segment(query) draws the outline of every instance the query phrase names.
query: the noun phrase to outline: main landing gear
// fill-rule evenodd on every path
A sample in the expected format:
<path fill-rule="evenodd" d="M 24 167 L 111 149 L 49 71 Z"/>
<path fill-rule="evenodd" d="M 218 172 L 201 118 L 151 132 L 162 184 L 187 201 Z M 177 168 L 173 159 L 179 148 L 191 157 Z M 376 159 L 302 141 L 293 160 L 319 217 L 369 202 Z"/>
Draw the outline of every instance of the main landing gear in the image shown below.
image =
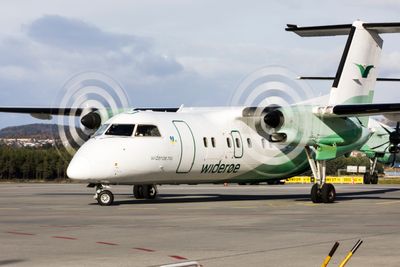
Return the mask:
<path fill-rule="evenodd" d="M 326 160 L 314 160 L 311 155 L 311 150 L 307 145 L 305 149 L 307 156 L 308 160 L 313 174 L 317 181 L 311 188 L 311 199 L 313 203 L 334 203 L 336 196 L 336 192 L 334 187 L 331 183 L 326 183 Z"/>
<path fill-rule="evenodd" d="M 96 187 L 96 192 L 94 196 L 94 199 L 96 199 L 99 205 L 104 206 L 108 206 L 112 205 L 114 200 L 114 196 L 112 192 L 109 190 L 111 186 L 99 184 L 89 184 L 88 187 Z M 135 185 L 133 188 L 133 194 L 136 199 L 155 199 L 157 195 L 158 191 L 156 185 Z"/>
<path fill-rule="evenodd" d="M 376 171 L 375 171 L 377 163 L 377 157 L 376 157 L 372 160 L 371 161 L 371 167 L 369 172 L 364 173 L 364 175 L 363 180 L 364 184 L 378 184 L 378 175 Z"/>
<path fill-rule="evenodd" d="M 157 195 L 158 191 L 156 185 L 134 185 L 133 188 L 133 194 L 136 199 L 155 199 Z"/>

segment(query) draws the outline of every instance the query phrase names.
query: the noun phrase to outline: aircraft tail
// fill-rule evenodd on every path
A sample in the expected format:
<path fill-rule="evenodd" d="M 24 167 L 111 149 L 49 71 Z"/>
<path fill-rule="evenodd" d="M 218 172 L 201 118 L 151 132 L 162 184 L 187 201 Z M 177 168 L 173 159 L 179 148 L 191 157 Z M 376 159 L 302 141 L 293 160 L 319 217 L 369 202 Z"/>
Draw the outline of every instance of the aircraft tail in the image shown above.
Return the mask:
<path fill-rule="evenodd" d="M 377 79 L 380 58 L 383 42 L 379 34 L 384 33 L 395 33 L 400 32 L 400 23 L 365 23 L 361 21 L 356 21 L 352 24 L 304 27 L 298 27 L 295 25 L 287 25 L 286 31 L 292 31 L 303 37 L 349 35 L 333 82 L 329 99 L 329 105 L 344 104 L 351 104 L 372 103 L 375 84 Z"/>

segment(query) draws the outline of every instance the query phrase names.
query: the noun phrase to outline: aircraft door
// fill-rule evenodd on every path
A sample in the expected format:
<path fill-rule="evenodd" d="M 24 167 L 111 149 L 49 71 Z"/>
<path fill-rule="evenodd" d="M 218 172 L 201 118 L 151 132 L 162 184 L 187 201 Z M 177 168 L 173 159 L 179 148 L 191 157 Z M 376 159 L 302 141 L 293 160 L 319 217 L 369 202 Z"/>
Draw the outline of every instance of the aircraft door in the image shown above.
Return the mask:
<path fill-rule="evenodd" d="M 231 131 L 232 138 L 234 150 L 234 157 L 237 158 L 241 158 L 243 155 L 243 145 L 241 135 L 239 131 L 235 130 Z"/>
<path fill-rule="evenodd" d="M 180 153 L 180 158 L 176 172 L 177 173 L 189 173 L 193 166 L 195 158 L 195 154 L 196 150 L 194 137 L 192 132 L 189 126 L 186 122 L 182 121 L 172 121 L 178 133 L 181 150 Z"/>

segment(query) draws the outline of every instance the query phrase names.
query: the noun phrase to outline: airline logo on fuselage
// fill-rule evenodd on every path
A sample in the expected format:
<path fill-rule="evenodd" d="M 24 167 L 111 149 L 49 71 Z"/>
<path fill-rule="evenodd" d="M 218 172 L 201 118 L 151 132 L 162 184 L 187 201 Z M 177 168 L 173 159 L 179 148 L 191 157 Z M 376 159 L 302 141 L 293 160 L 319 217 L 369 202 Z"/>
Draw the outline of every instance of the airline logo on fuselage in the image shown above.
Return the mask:
<path fill-rule="evenodd" d="M 202 166 L 201 173 L 236 173 L 238 172 L 240 168 L 240 164 L 229 164 L 221 163 L 221 159 L 217 164 L 203 164 Z"/>

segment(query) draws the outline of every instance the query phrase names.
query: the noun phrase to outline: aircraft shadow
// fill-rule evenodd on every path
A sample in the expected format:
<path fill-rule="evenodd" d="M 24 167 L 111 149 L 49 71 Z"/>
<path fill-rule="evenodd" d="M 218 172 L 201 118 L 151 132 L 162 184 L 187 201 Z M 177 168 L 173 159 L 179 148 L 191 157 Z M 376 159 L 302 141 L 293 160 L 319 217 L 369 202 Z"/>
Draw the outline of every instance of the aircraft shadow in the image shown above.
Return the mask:
<path fill-rule="evenodd" d="M 241 195 L 213 194 L 159 194 L 159 198 L 152 200 L 139 200 L 135 199 L 125 200 L 115 200 L 113 205 L 140 204 L 152 204 L 175 203 L 195 203 L 218 202 L 252 201 L 265 200 L 289 200 L 305 202 L 310 202 L 310 194 L 294 194 L 272 195 L 247 195 L 239 194 Z M 337 193 L 336 202 L 347 201 L 355 199 L 365 199 L 388 200 L 400 200 L 400 197 L 384 197 L 382 194 L 399 191 L 400 189 L 394 188 L 390 188 L 386 189 L 381 189 L 358 192 Z"/>
<path fill-rule="evenodd" d="M 27 260 L 23 259 L 10 259 L 8 260 L 0 260 L 0 266 L 11 265 L 13 265 L 17 263 L 25 262 Z"/>

